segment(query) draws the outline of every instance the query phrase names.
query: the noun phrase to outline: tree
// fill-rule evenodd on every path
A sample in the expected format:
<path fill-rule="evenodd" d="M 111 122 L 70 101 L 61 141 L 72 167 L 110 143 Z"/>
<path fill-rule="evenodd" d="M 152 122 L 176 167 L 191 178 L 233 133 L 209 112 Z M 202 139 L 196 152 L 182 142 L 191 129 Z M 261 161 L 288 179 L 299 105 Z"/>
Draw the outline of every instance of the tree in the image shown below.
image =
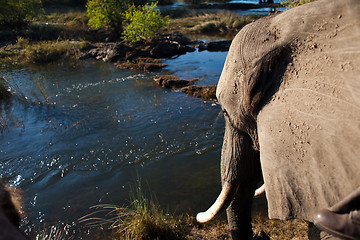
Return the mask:
<path fill-rule="evenodd" d="M 161 14 L 159 10 L 155 10 L 157 3 L 152 2 L 150 5 L 146 4 L 145 5 L 136 7 L 134 4 L 129 9 L 125 11 L 124 16 L 124 21 L 127 25 L 125 26 L 123 34 L 123 38 L 131 42 L 134 42 L 142 40 L 146 41 L 153 38 L 162 31 L 164 27 L 168 24 L 169 21 L 168 16 L 164 17 Z"/>
<path fill-rule="evenodd" d="M 89 21 L 88 23 L 90 27 L 94 29 L 98 29 L 103 27 L 108 28 L 112 28 L 112 30 L 121 29 L 122 20 L 123 14 L 128 7 L 130 2 L 129 0 L 88 0 L 86 5 L 87 11 L 89 17 Z"/>
<path fill-rule="evenodd" d="M 26 19 L 30 17 L 34 17 L 40 11 L 41 7 L 41 0 L 0 0 L 0 24 L 3 25 L 9 25 L 13 26 L 16 25 L 20 25 L 24 23 Z"/>

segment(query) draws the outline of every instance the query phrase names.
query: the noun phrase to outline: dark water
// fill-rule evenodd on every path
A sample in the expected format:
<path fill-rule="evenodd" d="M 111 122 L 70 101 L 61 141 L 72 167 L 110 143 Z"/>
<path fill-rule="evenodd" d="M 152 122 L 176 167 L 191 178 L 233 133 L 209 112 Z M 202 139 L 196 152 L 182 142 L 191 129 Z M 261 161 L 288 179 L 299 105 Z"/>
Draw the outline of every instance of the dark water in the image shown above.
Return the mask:
<path fill-rule="evenodd" d="M 152 78 L 157 73 L 143 73 L 117 69 L 111 64 L 98 61 L 87 61 L 74 66 L 68 65 L 34 66 L 24 67 L 2 66 L 0 72 L 12 85 L 19 89 L 32 101 L 43 100 L 45 96 L 52 105 L 34 105 L 15 100 L 13 104 L 2 106 L 0 122 L 8 127 L 0 133 L 0 177 L 24 190 L 26 210 L 28 214 L 26 230 L 31 233 L 44 226 L 53 225 L 59 226 L 78 238 L 92 238 L 86 227 L 78 223 L 79 218 L 91 212 L 88 208 L 94 205 L 107 203 L 121 205 L 128 203 L 130 188 L 134 187 L 138 179 L 155 195 L 162 207 L 180 214 L 185 212 L 193 214 L 200 210 L 205 210 L 215 200 L 220 189 L 219 161 L 225 122 L 220 115 L 220 107 L 217 103 L 207 102 L 186 95 L 178 91 L 164 90 L 153 84 Z M 168 66 L 163 73 L 173 73 L 186 79 L 195 77 L 201 79 L 197 84 L 208 85 L 217 83 L 227 53 L 212 53 L 205 51 L 191 53 L 167 61 Z"/>
<path fill-rule="evenodd" d="M 152 82 L 153 74 L 127 71 L 116 69 L 112 64 L 98 62 L 83 62 L 75 66 L 62 66 L 2 67 L 1 72 L 13 86 L 17 86 L 30 100 L 36 101 L 46 95 L 53 106 L 31 105 L 16 100 L 12 105 L 2 106 L 0 121 L 8 126 L 0 135 L 0 176 L 24 190 L 26 210 L 29 214 L 30 225 L 40 226 L 43 224 L 64 225 L 69 232 L 78 231 L 77 219 L 90 212 L 88 208 L 99 203 L 126 204 L 129 198 L 129 190 L 139 177 L 157 197 L 162 206 L 182 212 L 196 212 L 209 206 L 219 192 L 219 160 L 224 125 L 223 120 L 219 115 L 220 107 L 216 103 L 206 102 L 188 96 L 180 92 L 161 89 Z M 216 84 L 227 53 L 202 52 L 189 54 L 168 61 L 169 67 L 165 70 L 183 77 L 199 77 L 201 85 Z"/>

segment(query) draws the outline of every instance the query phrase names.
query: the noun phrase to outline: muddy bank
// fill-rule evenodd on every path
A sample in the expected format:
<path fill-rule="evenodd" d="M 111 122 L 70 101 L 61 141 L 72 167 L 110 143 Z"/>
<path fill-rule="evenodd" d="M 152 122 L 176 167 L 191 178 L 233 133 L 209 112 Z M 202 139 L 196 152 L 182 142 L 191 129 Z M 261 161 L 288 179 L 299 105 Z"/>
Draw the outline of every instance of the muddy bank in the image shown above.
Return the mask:
<path fill-rule="evenodd" d="M 207 43 L 198 40 L 192 41 L 188 38 L 178 33 L 173 34 L 167 34 L 147 43 L 142 42 L 134 44 L 129 44 L 124 41 L 108 43 L 98 43 L 91 45 L 90 49 L 79 58 L 80 60 L 87 59 L 98 59 L 107 62 L 113 62 L 117 68 L 139 71 L 153 71 L 161 69 L 168 65 L 162 61 L 165 59 L 169 59 L 173 57 L 196 51 L 211 51 L 215 52 L 220 51 L 228 51 L 232 40 L 219 41 L 215 41 Z M 159 75 L 154 78 L 154 80 L 160 87 L 174 89 L 179 89 L 183 92 L 194 97 L 212 101 L 216 100 L 216 86 L 192 86 L 198 79 L 185 80 L 173 75 Z"/>
<path fill-rule="evenodd" d="M 181 88 L 181 90 L 182 92 L 194 97 L 209 101 L 216 101 L 216 85 L 212 85 L 210 86 L 189 86 Z"/>
<path fill-rule="evenodd" d="M 174 75 L 159 75 L 154 77 L 154 81 L 161 87 L 164 88 L 179 89 L 184 93 L 191 96 L 205 100 L 210 101 L 215 101 L 216 99 L 216 87 L 215 85 L 207 86 L 194 86 L 194 83 L 200 80 L 195 78 L 190 80 L 181 79 L 178 77 Z"/>

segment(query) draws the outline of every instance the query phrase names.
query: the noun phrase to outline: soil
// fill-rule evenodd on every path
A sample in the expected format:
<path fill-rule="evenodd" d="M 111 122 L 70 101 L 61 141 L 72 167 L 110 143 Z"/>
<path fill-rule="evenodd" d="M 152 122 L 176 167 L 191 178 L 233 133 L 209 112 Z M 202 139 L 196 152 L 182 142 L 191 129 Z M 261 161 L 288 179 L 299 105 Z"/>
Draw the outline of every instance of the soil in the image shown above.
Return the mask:
<path fill-rule="evenodd" d="M 182 92 L 194 97 L 209 101 L 215 101 L 216 99 L 216 85 L 213 85 L 209 86 L 189 86 L 181 88 L 181 90 Z"/>

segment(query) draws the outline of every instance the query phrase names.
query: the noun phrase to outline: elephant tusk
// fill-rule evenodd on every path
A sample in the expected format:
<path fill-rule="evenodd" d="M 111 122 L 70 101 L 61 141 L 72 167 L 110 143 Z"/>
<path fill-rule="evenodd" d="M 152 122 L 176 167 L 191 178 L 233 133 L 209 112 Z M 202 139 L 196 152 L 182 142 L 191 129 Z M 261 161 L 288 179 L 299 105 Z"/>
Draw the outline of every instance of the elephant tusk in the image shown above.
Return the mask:
<path fill-rule="evenodd" d="M 259 197 L 265 193 L 265 185 L 263 184 L 262 186 L 257 189 L 256 190 L 254 195 L 254 199 L 255 198 Z"/>
<path fill-rule="evenodd" d="M 197 214 L 196 219 L 199 223 L 205 223 L 211 220 L 216 217 L 227 208 L 230 204 L 232 200 L 233 196 L 236 191 L 236 187 L 235 190 L 233 185 L 232 187 L 230 183 L 224 183 L 224 184 L 220 193 L 214 204 L 205 212 L 201 212 Z"/>

